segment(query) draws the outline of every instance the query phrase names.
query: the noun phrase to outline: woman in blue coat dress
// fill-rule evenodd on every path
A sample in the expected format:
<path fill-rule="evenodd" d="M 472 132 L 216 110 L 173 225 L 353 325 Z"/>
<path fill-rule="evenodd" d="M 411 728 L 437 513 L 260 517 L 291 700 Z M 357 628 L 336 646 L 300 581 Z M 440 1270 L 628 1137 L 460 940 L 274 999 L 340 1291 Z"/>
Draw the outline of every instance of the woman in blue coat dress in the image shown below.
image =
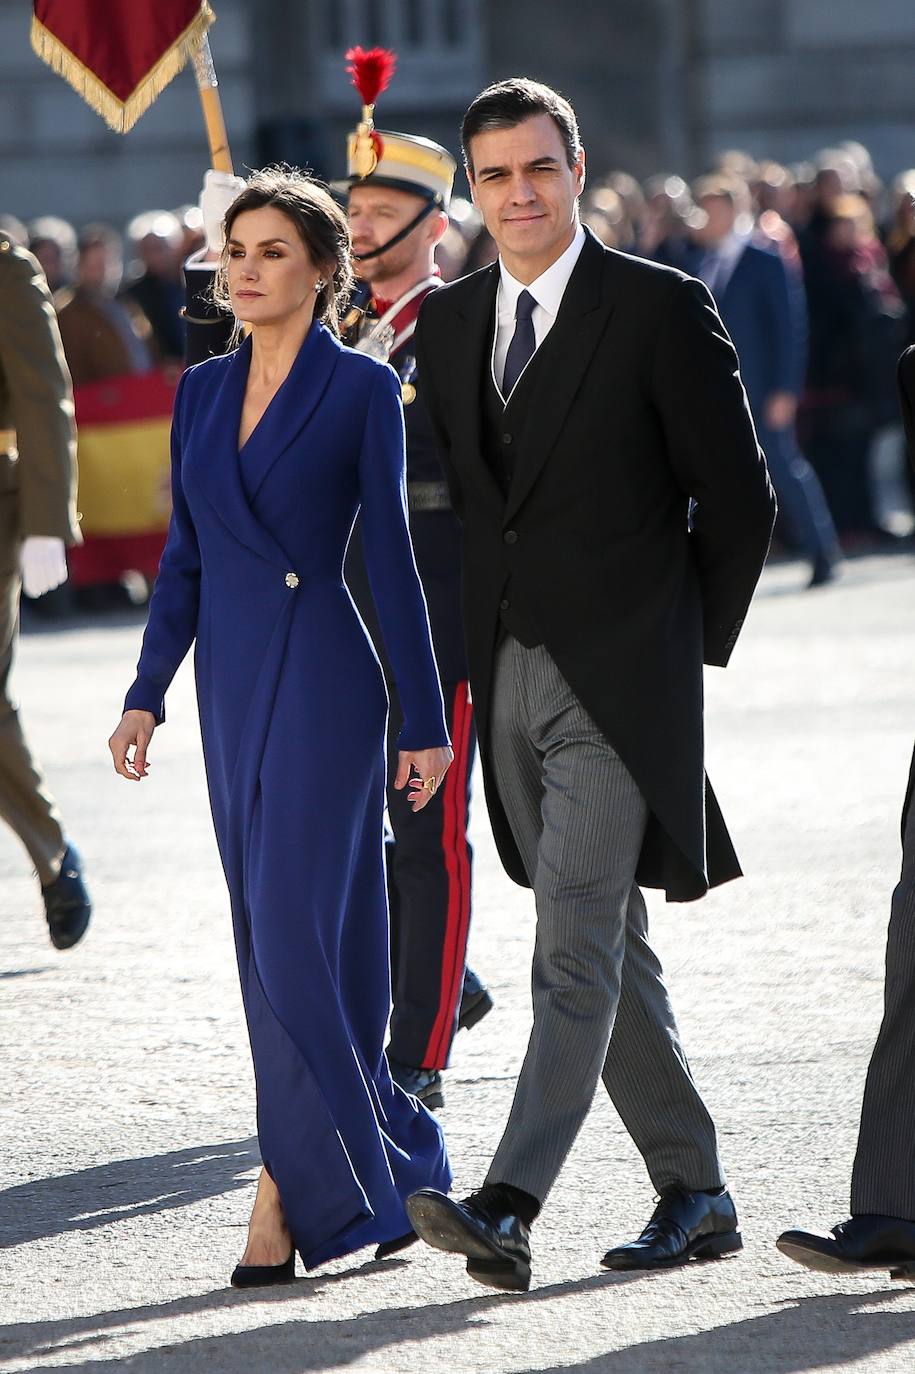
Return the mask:
<path fill-rule="evenodd" d="M 430 799 L 452 759 L 423 595 L 415 569 L 405 515 L 403 429 L 398 380 L 387 366 L 341 346 L 334 334 L 337 308 L 351 281 L 346 219 L 326 192 L 300 174 L 271 170 L 254 176 L 227 213 L 224 276 L 234 314 L 252 329 L 238 350 L 187 370 L 177 390 L 172 429 L 173 515 L 133 685 L 111 744 L 116 770 L 131 781 L 145 778 L 148 743 L 164 716 L 165 691 L 192 642 L 209 796 L 230 897 L 243 998 L 254 1062 L 262 1169 L 245 1252 L 231 1279 L 238 1286 L 292 1279 L 296 1249 L 309 1269 L 368 1244 L 387 1246 L 410 1233 L 403 1200 L 420 1186 L 449 1187 L 450 1171 L 440 1129 L 430 1114 L 391 1082 L 383 1050 L 390 998 L 387 914 L 383 866 L 386 695 L 377 659 L 342 579 L 344 552 L 357 511 L 361 506 L 367 560 L 387 649 L 405 709 L 398 780 L 417 811 Z"/>

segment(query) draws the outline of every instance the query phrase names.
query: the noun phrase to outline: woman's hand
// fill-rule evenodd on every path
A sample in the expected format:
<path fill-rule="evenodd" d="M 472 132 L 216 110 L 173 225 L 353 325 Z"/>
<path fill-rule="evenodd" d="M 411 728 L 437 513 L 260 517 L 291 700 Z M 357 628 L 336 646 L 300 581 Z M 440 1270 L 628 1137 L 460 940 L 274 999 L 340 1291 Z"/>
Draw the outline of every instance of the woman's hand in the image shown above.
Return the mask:
<path fill-rule="evenodd" d="M 451 747 L 439 747 L 431 749 L 399 752 L 399 765 L 394 785 L 397 790 L 402 790 L 409 783 L 413 789 L 407 796 L 413 811 L 417 812 L 427 805 L 437 790 L 454 757 Z M 416 773 L 419 777 L 411 779 L 411 773 Z"/>
<path fill-rule="evenodd" d="M 121 721 L 109 741 L 116 772 L 126 779 L 139 781 L 147 775 L 149 765 L 146 759 L 147 749 L 156 726 L 155 716 L 150 712 L 143 710 L 128 710 L 122 717 Z M 128 752 L 133 747 L 133 758 L 128 760 Z"/>

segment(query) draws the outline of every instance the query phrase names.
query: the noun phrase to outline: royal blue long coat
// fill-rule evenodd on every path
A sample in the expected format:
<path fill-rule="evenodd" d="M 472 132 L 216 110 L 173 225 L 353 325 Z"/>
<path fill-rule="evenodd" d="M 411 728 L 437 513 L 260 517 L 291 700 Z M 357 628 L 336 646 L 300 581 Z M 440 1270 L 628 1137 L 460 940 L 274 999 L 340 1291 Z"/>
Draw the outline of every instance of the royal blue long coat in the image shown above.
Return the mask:
<path fill-rule="evenodd" d="M 448 1189 L 450 1172 L 440 1129 L 431 1115 L 391 1082 L 383 1051 L 390 1000 L 387 911 L 383 868 L 384 742 L 387 702 L 379 663 L 342 579 L 344 554 L 357 511 L 361 506 L 367 564 L 405 715 L 402 748 L 428 748 L 448 743 L 422 588 L 415 569 L 405 513 L 403 424 L 398 383 L 390 367 L 341 346 L 324 326 L 314 323 L 288 376 L 240 452 L 238 436 L 252 343 L 186 371 L 177 392 L 172 430 L 173 514 L 138 666 L 124 709 L 146 709 L 163 721 L 165 691 L 192 642 L 209 794 L 219 847 L 229 887 L 242 990 L 254 1061 L 262 1159 L 278 1187 L 295 1245 L 308 1267 L 410 1230 L 402 1201 L 421 1185 Z"/>

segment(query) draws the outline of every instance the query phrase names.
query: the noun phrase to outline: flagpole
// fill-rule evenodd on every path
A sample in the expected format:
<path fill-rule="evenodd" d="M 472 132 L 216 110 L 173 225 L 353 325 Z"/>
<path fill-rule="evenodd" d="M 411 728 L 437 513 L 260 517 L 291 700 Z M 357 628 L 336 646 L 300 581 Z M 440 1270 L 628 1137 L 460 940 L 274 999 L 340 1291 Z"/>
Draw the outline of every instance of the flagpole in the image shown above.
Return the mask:
<path fill-rule="evenodd" d="M 208 38 L 205 34 L 193 54 L 193 65 L 202 107 L 210 151 L 211 166 L 215 170 L 232 174 L 234 170 L 224 121 L 216 73 Z"/>

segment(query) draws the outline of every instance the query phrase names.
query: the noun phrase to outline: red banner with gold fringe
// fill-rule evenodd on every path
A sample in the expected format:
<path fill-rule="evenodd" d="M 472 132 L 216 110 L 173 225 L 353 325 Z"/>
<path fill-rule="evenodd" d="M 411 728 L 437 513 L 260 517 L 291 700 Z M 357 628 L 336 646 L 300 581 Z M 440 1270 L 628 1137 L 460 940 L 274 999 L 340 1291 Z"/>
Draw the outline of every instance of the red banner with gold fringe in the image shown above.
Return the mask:
<path fill-rule="evenodd" d="M 90 104 L 113 130 L 126 134 L 193 54 L 215 17 L 208 0 L 35 0 L 31 34 L 32 48 Z"/>

